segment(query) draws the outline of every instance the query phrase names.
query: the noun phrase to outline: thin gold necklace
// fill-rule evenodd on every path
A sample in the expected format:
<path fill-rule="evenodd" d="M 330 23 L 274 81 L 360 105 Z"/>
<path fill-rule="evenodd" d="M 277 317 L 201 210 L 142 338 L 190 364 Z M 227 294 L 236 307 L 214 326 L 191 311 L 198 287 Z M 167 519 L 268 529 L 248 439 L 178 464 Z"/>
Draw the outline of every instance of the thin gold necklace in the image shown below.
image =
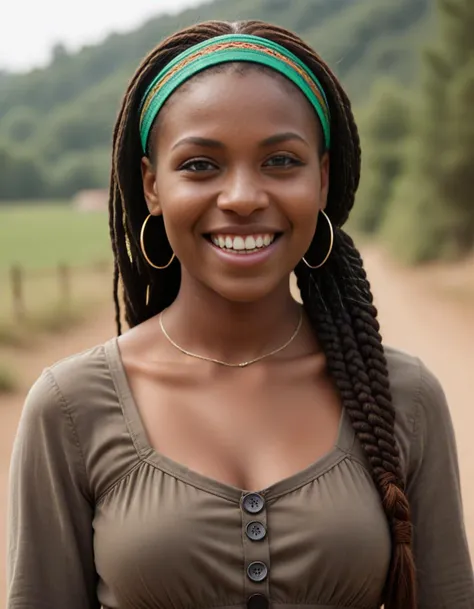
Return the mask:
<path fill-rule="evenodd" d="M 236 363 L 231 363 L 197 354 L 187 350 L 178 345 L 168 334 L 163 324 L 163 312 L 160 314 L 159 319 L 160 327 L 164 335 L 171 344 L 182 353 L 191 357 L 229 367 L 245 367 L 276 354 L 283 350 L 291 344 L 298 334 L 301 328 L 303 319 L 303 310 L 301 307 L 298 323 L 291 337 L 281 346 L 265 354 L 244 362 Z"/>

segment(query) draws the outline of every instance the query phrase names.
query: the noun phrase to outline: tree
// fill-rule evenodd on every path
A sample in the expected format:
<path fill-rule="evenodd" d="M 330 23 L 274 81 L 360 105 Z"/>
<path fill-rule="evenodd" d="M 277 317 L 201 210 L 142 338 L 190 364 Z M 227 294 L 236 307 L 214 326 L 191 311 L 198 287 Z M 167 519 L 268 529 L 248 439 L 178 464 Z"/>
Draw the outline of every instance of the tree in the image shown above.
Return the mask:
<path fill-rule="evenodd" d="M 32 108 L 25 106 L 18 106 L 11 109 L 2 120 L 0 124 L 0 132 L 2 139 L 8 140 L 15 144 L 21 144 L 28 140 L 35 132 L 38 126 L 39 118 Z"/>
<path fill-rule="evenodd" d="M 366 233 L 376 233 L 384 219 L 392 193 L 394 183 L 402 171 L 407 138 L 411 130 L 410 99 L 393 81 L 382 81 L 375 88 L 368 106 L 359 118 L 363 154 L 361 186 L 357 195 L 357 200 L 351 220 L 351 225 L 358 231 Z"/>
<path fill-rule="evenodd" d="M 474 190 L 474 73 L 474 3 L 470 0 L 438 0 L 440 23 L 440 35 L 437 45 L 425 53 L 423 67 L 423 83 L 421 91 L 420 106 L 413 135 L 416 145 L 406 164 L 406 171 L 398 183 L 384 223 L 383 231 L 394 251 L 409 261 L 425 261 L 440 258 L 455 258 L 463 255 L 474 247 L 474 207 L 472 197 Z"/>
<path fill-rule="evenodd" d="M 0 147 L 0 200 L 36 199 L 42 197 L 44 193 L 44 182 L 42 172 L 35 159 L 18 153 L 12 152 L 11 147 Z"/>
<path fill-rule="evenodd" d="M 110 155 L 104 150 L 98 149 L 93 151 L 67 153 L 58 160 L 51 169 L 49 178 L 51 193 L 54 197 L 64 198 L 73 196 L 80 190 L 92 188 L 106 188 L 110 172 Z"/>

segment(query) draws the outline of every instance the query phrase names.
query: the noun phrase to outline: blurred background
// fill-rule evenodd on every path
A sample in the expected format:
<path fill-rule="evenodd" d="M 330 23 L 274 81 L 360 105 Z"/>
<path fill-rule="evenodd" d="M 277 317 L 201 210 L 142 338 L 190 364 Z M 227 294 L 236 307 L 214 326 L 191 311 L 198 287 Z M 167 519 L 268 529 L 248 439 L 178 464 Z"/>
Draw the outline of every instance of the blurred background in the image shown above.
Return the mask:
<path fill-rule="evenodd" d="M 362 183 L 348 227 L 362 251 L 375 294 L 385 342 L 421 357 L 442 381 L 450 404 L 458 442 L 469 544 L 474 548 L 474 452 L 471 427 L 474 423 L 474 6 L 473 0 L 213 0 L 135 0 L 131 3 L 91 0 L 61 7 L 51 0 L 3 6 L 0 29 L 0 544 L 4 547 L 4 517 L 9 454 L 24 395 L 43 367 L 60 358 L 108 339 L 115 332 L 112 307 L 111 256 L 108 238 L 107 195 L 112 130 L 121 96 L 138 63 L 163 37 L 188 24 L 211 19 L 262 19 L 293 29 L 311 44 L 335 71 L 350 95 L 361 134 L 363 157 Z M 0 598 L 4 598 L 4 570 L 0 561 Z"/>

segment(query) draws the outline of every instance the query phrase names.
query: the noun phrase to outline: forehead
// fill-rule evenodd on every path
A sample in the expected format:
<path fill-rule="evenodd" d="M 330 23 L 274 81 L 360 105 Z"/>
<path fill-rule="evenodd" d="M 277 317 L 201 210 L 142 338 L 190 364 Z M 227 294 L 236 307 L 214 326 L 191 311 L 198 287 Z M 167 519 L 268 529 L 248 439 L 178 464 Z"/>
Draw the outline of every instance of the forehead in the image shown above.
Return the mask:
<path fill-rule="evenodd" d="M 314 110 L 304 95 L 294 84 L 278 73 L 250 64 L 229 64 L 217 70 L 205 71 L 192 78 L 168 100 L 159 117 L 159 141 L 185 137 L 190 133 L 206 132 L 209 137 L 213 133 L 222 137 L 241 137 L 243 133 L 252 134 L 257 138 L 270 135 L 277 131 L 297 131 L 319 144 L 320 137 L 318 120 Z"/>

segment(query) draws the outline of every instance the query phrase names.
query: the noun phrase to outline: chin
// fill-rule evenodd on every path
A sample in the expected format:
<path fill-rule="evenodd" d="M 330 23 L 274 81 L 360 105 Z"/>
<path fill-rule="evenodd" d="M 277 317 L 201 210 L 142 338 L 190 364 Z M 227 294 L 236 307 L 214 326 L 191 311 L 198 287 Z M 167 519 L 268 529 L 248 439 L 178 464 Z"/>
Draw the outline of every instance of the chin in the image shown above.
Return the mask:
<path fill-rule="evenodd" d="M 224 284 L 209 286 L 213 291 L 226 300 L 230 302 L 244 304 L 252 304 L 267 299 L 276 294 L 277 291 L 280 291 L 283 283 L 288 286 L 290 280 L 286 277 L 281 278 L 277 281 L 272 281 L 261 278 L 246 281 L 241 280 L 229 281 Z"/>

